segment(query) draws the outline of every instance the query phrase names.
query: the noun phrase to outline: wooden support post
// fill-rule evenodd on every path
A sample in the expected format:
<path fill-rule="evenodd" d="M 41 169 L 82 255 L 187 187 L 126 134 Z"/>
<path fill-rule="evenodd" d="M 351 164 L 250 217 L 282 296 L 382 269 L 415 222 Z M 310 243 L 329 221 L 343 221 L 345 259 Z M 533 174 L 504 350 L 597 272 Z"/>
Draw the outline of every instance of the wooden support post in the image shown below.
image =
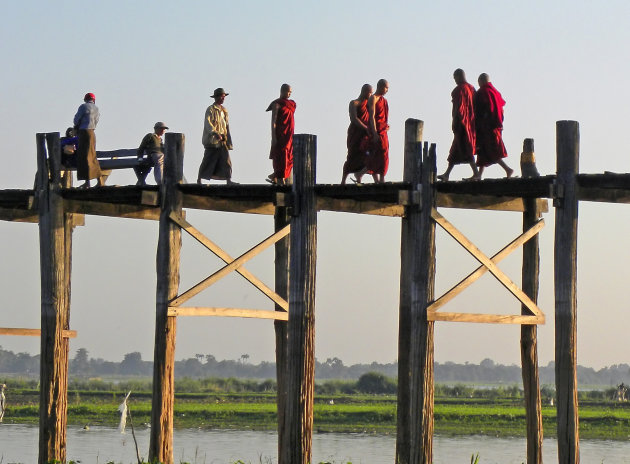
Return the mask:
<path fill-rule="evenodd" d="M 278 456 L 280 456 L 285 446 L 286 430 L 284 423 L 287 397 L 286 373 L 287 359 L 287 321 L 274 321 L 276 352 L 277 401 L 278 435 Z M 275 243 L 275 293 L 284 299 L 288 301 L 289 269 L 289 238 L 285 238 Z M 277 233 L 291 223 L 288 208 L 284 206 L 276 206 L 274 217 L 274 229 Z M 284 311 L 281 305 L 275 304 L 276 311 Z M 278 462 L 282 464 L 283 460 Z"/>
<path fill-rule="evenodd" d="M 537 344 L 537 325 L 521 325 L 521 357 L 526 416 L 527 440 L 527 464 L 542 464 L 542 453 L 543 431 L 541 401 L 539 378 Z M 539 234 L 535 234 L 528 241 L 523 244 L 522 283 L 523 291 L 533 302 L 537 303 L 539 284 Z M 523 228 L 524 232 L 539 223 L 541 214 L 538 205 L 537 199 L 533 198 L 524 199 L 525 210 L 523 214 Z M 523 303 L 520 314 L 527 315 L 531 314 L 528 308 Z"/>
<path fill-rule="evenodd" d="M 413 223 L 411 227 L 410 248 L 413 252 L 411 259 L 410 311 L 411 315 L 410 368 L 410 443 L 409 462 L 415 464 L 431 464 L 433 460 L 434 376 L 434 322 L 427 320 L 427 310 L 430 303 L 434 298 L 435 268 L 435 224 L 432 219 L 432 211 L 435 206 L 436 149 L 433 143 L 428 151 L 426 142 L 423 149 L 422 171 L 422 192 L 421 211 L 412 218 Z"/>
<path fill-rule="evenodd" d="M 579 447 L 577 381 L 576 369 L 577 363 L 577 232 L 578 217 L 577 176 L 579 170 L 579 124 L 574 121 L 558 121 L 556 125 L 557 149 L 557 185 L 563 192 L 563 197 L 554 202 L 556 207 L 555 222 L 554 272 L 555 292 L 555 373 L 557 400 L 557 434 L 559 462 L 563 464 L 579 464 Z"/>
<path fill-rule="evenodd" d="M 61 182 L 60 161 L 60 142 L 59 133 L 37 134 L 37 163 L 38 169 L 36 184 L 38 198 L 39 218 L 41 284 L 41 333 L 40 378 L 39 463 L 44 464 L 54 460 L 66 462 L 67 388 L 69 339 L 63 335 L 69 328 L 70 290 L 70 261 L 72 224 L 70 215 L 64 215 L 63 200 L 60 194 Z"/>
<path fill-rule="evenodd" d="M 420 213 L 418 205 L 411 204 L 405 207 L 405 213 L 401 223 L 401 259 L 399 309 L 398 374 L 397 405 L 396 463 L 401 464 L 409 463 L 410 438 L 409 433 L 410 392 L 409 385 L 411 372 L 409 362 L 411 331 L 411 276 L 412 260 L 415 255 L 410 246 L 413 232 L 412 226 L 417 223 L 417 217 Z M 416 190 L 420 182 L 422 154 L 423 121 L 408 118 L 405 122 L 405 137 L 403 181 L 412 185 L 412 190 Z"/>
<path fill-rule="evenodd" d="M 163 182 L 160 188 L 162 202 L 159 224 L 159 233 L 157 255 L 156 327 L 155 338 L 153 388 L 149 453 L 149 461 L 173 464 L 173 426 L 175 345 L 176 335 L 176 317 L 168 315 L 170 301 L 178 295 L 181 241 L 181 228 L 169 218 L 172 211 L 182 215 L 182 196 L 177 186 L 183 179 L 183 163 L 185 139 L 183 134 L 175 133 L 166 133 L 164 173 Z"/>
<path fill-rule="evenodd" d="M 314 378 L 314 347 L 316 250 L 317 226 L 316 199 L 314 190 L 316 175 L 316 135 L 301 134 L 294 137 L 294 150 L 293 216 L 291 220 L 290 248 L 289 317 L 288 326 L 286 376 L 287 400 L 285 405 L 284 422 L 285 432 L 282 442 L 280 461 L 284 464 L 307 464 L 311 463 L 312 443 Z"/>

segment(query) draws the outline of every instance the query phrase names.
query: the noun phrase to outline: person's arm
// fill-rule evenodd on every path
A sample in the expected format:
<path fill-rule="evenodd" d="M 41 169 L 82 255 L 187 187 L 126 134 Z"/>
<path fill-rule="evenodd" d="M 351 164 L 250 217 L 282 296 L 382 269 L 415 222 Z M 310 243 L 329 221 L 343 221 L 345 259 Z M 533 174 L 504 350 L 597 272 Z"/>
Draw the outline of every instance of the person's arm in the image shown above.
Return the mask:
<path fill-rule="evenodd" d="M 206 110 L 204 122 L 204 129 L 202 139 L 203 146 L 214 146 L 224 139 L 219 132 L 219 118 L 223 116 L 222 108 L 218 107 L 215 105 L 211 105 Z"/>
<path fill-rule="evenodd" d="M 372 134 L 372 138 L 376 141 L 380 138 L 377 132 L 375 118 L 375 106 L 376 100 L 373 94 L 368 101 L 368 110 L 370 130 Z"/>
<path fill-rule="evenodd" d="M 76 128 L 80 127 L 81 121 L 85 113 L 85 110 L 84 105 L 80 105 L 75 115 L 73 121 L 75 129 Z"/>
<path fill-rule="evenodd" d="M 358 102 L 357 100 L 352 100 L 349 105 L 349 115 L 351 123 L 367 131 L 368 127 L 359 119 L 357 114 Z"/>
<path fill-rule="evenodd" d="M 225 121 L 226 134 L 222 135 L 221 138 L 225 145 L 228 150 L 233 150 L 232 138 L 231 137 L 229 123 L 229 117 L 227 109 L 223 108 L 224 113 Z"/>
<path fill-rule="evenodd" d="M 150 142 L 150 140 L 151 134 L 146 134 L 143 138 L 137 150 L 136 154 L 138 158 L 142 158 L 144 156 L 146 148 L 147 148 Z"/>
<path fill-rule="evenodd" d="M 218 132 L 217 119 L 216 109 L 210 106 L 206 115 L 206 120 L 208 124 L 211 136 L 216 136 L 220 139 L 222 138 Z"/>
<path fill-rule="evenodd" d="M 452 94 L 452 131 L 456 132 L 460 125 L 462 121 L 462 101 L 463 101 L 461 93 L 457 87 Z"/>
<path fill-rule="evenodd" d="M 271 146 L 272 148 L 276 146 L 277 141 L 276 132 L 276 128 L 277 124 L 276 123 L 278 114 L 279 106 L 276 102 L 272 105 L 271 126 Z"/>

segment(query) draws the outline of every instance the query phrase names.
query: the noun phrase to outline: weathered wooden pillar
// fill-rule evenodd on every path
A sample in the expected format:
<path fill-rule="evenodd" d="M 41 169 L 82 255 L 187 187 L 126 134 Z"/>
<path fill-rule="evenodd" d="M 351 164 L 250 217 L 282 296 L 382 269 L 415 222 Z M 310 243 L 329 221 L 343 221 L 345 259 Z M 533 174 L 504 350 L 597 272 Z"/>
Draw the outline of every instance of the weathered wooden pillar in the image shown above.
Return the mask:
<path fill-rule="evenodd" d="M 411 271 L 410 300 L 411 329 L 410 352 L 410 432 L 409 439 L 410 443 L 409 462 L 415 464 L 431 464 L 433 460 L 432 446 L 433 442 L 434 408 L 434 322 L 427 320 L 427 307 L 434 298 L 435 266 L 435 224 L 432 219 L 432 210 L 435 206 L 436 149 L 433 143 L 428 151 L 425 142 L 422 161 L 420 213 L 409 218 L 411 223 L 410 230 Z"/>
<path fill-rule="evenodd" d="M 558 121 L 556 125 L 557 135 L 557 176 L 554 188 L 555 222 L 554 274 L 555 290 L 555 374 L 557 398 L 557 435 L 559 464 L 579 464 L 579 447 L 577 381 L 576 369 L 577 365 L 577 239 L 578 210 L 577 185 L 577 175 L 579 171 L 579 124 L 574 121 Z"/>
<path fill-rule="evenodd" d="M 312 443 L 314 378 L 314 329 L 317 220 L 315 191 L 316 167 L 316 135 L 301 134 L 294 137 L 294 160 L 293 215 L 291 222 L 290 245 L 289 317 L 288 326 L 288 345 L 286 369 L 287 400 L 285 406 L 285 436 L 282 445 L 281 462 L 285 464 L 307 464 L 311 463 Z"/>
<path fill-rule="evenodd" d="M 521 357 L 526 415 L 527 441 L 527 464 L 542 464 L 542 446 L 543 436 L 542 413 L 539 379 L 537 344 L 537 325 L 521 325 Z M 522 280 L 523 291 L 533 302 L 537 303 L 539 286 L 539 237 L 537 233 L 523 245 Z M 524 203 L 525 209 L 523 215 L 523 232 L 527 231 L 539 221 L 541 214 L 536 198 L 525 198 Z M 526 306 L 522 305 L 522 315 L 530 314 Z"/>
<path fill-rule="evenodd" d="M 173 426 L 175 345 L 176 335 L 176 317 L 168 315 L 169 302 L 178 295 L 180 272 L 181 228 L 168 218 L 171 212 L 182 213 L 182 196 L 178 189 L 178 184 L 183 180 L 184 134 L 174 133 L 167 133 L 165 137 L 164 181 L 160 187 L 161 209 L 156 265 L 157 271 L 156 316 L 153 387 L 149 460 L 167 464 L 173 464 Z"/>
<path fill-rule="evenodd" d="M 60 194 L 61 182 L 60 138 L 58 132 L 47 134 L 37 134 L 37 165 L 36 190 L 39 217 L 41 287 L 41 335 L 40 376 L 39 463 L 44 464 L 54 460 L 65 463 L 66 459 L 67 390 L 69 338 L 63 338 L 63 330 L 69 330 L 70 288 L 70 270 L 66 268 L 70 261 L 72 224 L 70 215 L 64 215 L 63 199 Z"/>
<path fill-rule="evenodd" d="M 398 361 L 397 414 L 396 457 L 397 464 L 407 464 L 409 460 L 409 427 L 410 393 L 409 387 L 411 375 L 409 361 L 411 330 L 411 302 L 410 298 L 411 282 L 411 263 L 414 253 L 410 248 L 411 227 L 416 221 L 411 219 L 420 214 L 418 205 L 412 202 L 406 207 L 406 211 L 401 223 L 401 259 L 399 309 Z M 408 118 L 405 122 L 405 137 L 403 181 L 412 185 L 409 199 L 413 200 L 413 191 L 417 190 L 417 186 L 420 175 L 422 156 L 422 143 L 423 121 Z"/>
<path fill-rule="evenodd" d="M 281 452 L 284 447 L 286 432 L 284 424 L 285 407 L 287 399 L 286 374 L 287 352 L 287 321 L 274 320 L 276 350 L 277 403 L 278 433 L 278 455 L 281 456 Z M 275 243 L 275 292 L 281 297 L 288 301 L 289 267 L 289 238 L 287 237 Z M 284 206 L 276 206 L 274 217 L 274 226 L 275 232 L 280 231 L 290 223 L 290 219 L 288 208 Z M 276 311 L 285 311 L 277 303 L 275 306 Z M 278 462 L 282 464 L 282 460 Z"/>

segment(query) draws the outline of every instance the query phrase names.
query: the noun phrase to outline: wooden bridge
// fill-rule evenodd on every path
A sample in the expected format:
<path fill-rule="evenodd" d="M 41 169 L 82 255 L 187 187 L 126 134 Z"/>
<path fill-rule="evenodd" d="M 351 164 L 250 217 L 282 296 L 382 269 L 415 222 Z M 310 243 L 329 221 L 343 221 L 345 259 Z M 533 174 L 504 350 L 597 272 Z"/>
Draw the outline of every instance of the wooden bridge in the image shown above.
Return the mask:
<path fill-rule="evenodd" d="M 541 463 L 543 437 L 537 349 L 537 324 L 545 323 L 545 312 L 537 306 L 539 263 L 538 233 L 544 225 L 542 213 L 548 211 L 547 198 L 552 200 L 556 215 L 554 256 L 558 462 L 579 463 L 578 415 L 576 365 L 576 298 L 578 201 L 630 202 L 630 174 L 606 174 L 586 175 L 578 173 L 579 129 L 576 121 L 557 122 L 557 174 L 544 177 L 436 183 L 436 146 L 422 141 L 422 121 L 408 119 L 405 126 L 404 182 L 373 185 L 316 185 L 316 136 L 295 135 L 294 180 L 293 186 L 245 185 L 192 185 L 183 183 L 184 135 L 175 133 L 166 134 L 164 182 L 160 187 L 106 187 L 83 190 L 72 188 L 71 178 L 61 165 L 58 133 L 36 134 L 38 167 L 35 190 L 0 190 L 0 220 L 39 223 L 41 267 L 41 330 L 2 328 L 0 335 L 41 335 L 41 373 L 39 462 L 66 461 L 68 338 L 76 335 L 69 326 L 73 227 L 84 225 L 84 214 L 158 221 L 159 233 L 157 256 L 156 320 L 152 413 L 149 459 L 173 464 L 174 359 L 177 316 L 224 316 L 274 319 L 276 343 L 279 462 L 283 464 L 310 463 L 313 423 L 315 280 L 317 249 L 317 211 L 329 211 L 402 217 L 398 371 L 398 401 L 396 463 L 432 463 L 433 417 L 433 334 L 435 321 L 521 324 L 521 347 L 527 430 L 527 463 Z M 191 209 L 274 215 L 274 232 L 238 257 L 231 257 L 185 219 L 185 211 Z M 487 256 L 448 221 L 446 208 L 485 209 L 522 213 L 523 233 L 493 256 Z M 512 315 L 456 313 L 442 310 L 448 301 L 488 271 L 521 303 L 521 313 Z M 186 307 L 185 302 L 233 271 L 241 275 L 275 303 L 275 311 L 220 307 Z M 436 223 L 463 246 L 481 266 L 442 296 L 434 296 Z M 183 292 L 179 287 L 181 232 L 188 233 L 224 262 L 224 267 Z M 275 246 L 275 282 L 273 290 L 243 267 L 246 262 L 271 245 Z M 500 270 L 499 261 L 523 246 L 522 284 L 518 285 Z"/>

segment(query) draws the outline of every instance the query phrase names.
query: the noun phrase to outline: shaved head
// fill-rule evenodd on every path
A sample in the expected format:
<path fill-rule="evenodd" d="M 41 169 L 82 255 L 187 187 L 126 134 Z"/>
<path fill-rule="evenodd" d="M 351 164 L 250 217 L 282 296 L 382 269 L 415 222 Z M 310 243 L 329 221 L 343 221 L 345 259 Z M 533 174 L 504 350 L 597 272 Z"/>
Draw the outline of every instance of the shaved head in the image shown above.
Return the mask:
<path fill-rule="evenodd" d="M 292 89 L 290 85 L 286 83 L 282 84 L 280 91 L 281 97 L 282 98 L 287 98 L 291 95 L 292 91 Z"/>
<path fill-rule="evenodd" d="M 478 82 L 480 86 L 486 84 L 490 82 L 490 79 L 488 74 L 486 73 L 481 73 L 478 78 Z"/>
<path fill-rule="evenodd" d="M 371 85 L 369 84 L 365 84 L 361 87 L 360 98 L 365 99 L 369 98 L 372 94 L 373 93 L 373 89 Z"/>
<path fill-rule="evenodd" d="M 388 92 L 389 86 L 388 81 L 384 79 L 380 79 L 377 83 L 377 88 L 375 94 L 380 96 L 384 95 Z"/>
<path fill-rule="evenodd" d="M 454 71 L 453 76 L 454 79 L 457 84 L 460 84 L 466 82 L 466 79 L 464 70 L 460 68 L 459 68 Z"/>

